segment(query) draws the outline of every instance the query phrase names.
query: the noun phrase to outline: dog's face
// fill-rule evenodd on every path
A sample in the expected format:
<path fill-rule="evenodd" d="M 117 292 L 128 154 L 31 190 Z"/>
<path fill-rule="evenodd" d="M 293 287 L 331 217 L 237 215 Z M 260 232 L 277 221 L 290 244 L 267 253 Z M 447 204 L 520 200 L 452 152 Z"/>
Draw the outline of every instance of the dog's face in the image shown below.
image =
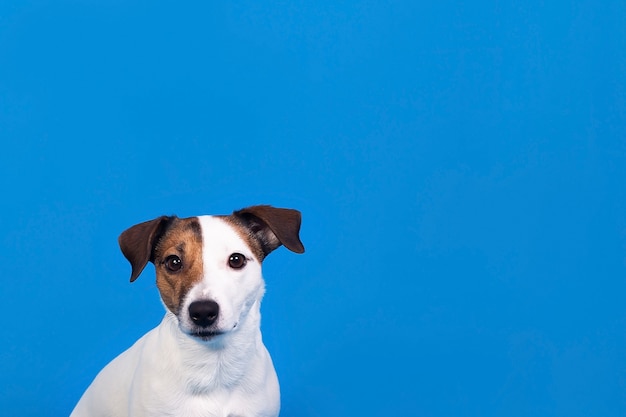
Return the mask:
<path fill-rule="evenodd" d="M 149 260 L 155 264 L 157 285 L 164 305 L 178 318 L 180 330 L 193 337 L 206 341 L 213 340 L 217 336 L 235 331 L 246 318 L 254 304 L 260 302 L 264 292 L 261 264 L 265 256 L 282 244 L 294 252 L 301 253 L 305 250 L 299 239 L 300 213 L 295 210 L 274 208 L 267 206 L 254 206 L 236 212 L 229 216 L 206 216 L 183 218 L 165 216 L 133 226 L 121 234 L 119 240 L 122 251 L 132 265 L 131 281 L 135 281 Z"/>

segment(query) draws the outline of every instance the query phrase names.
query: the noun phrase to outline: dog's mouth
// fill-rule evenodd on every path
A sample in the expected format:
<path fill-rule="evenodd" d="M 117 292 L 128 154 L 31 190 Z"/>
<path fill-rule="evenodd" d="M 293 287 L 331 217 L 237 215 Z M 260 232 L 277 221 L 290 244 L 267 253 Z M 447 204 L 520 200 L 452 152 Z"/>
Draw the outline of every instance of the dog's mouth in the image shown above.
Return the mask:
<path fill-rule="evenodd" d="M 204 341 L 207 341 L 224 334 L 225 333 L 224 331 L 212 330 L 198 330 L 188 333 L 188 334 L 193 337 L 200 339 Z"/>

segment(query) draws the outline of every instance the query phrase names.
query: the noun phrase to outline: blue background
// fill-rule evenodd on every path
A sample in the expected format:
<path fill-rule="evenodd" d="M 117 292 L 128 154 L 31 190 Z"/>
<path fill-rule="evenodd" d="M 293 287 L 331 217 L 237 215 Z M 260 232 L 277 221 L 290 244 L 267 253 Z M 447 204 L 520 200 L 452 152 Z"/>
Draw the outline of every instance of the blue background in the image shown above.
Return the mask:
<path fill-rule="evenodd" d="M 282 384 L 283 416 L 626 416 L 626 9 L 624 1 L 507 1 L 231 2 L 69 1 L 2 1 L 0 12 L 0 152 L 2 288 L 0 292 L 0 416 L 66 416 L 99 369 L 162 319 L 152 266 L 130 286 L 130 267 L 117 248 L 117 235 L 127 227 L 162 214 L 221 214 L 259 202 L 302 210 L 302 238 L 308 251 L 300 256 L 281 248 L 264 262 L 267 293 L 263 306 L 263 333 Z"/>

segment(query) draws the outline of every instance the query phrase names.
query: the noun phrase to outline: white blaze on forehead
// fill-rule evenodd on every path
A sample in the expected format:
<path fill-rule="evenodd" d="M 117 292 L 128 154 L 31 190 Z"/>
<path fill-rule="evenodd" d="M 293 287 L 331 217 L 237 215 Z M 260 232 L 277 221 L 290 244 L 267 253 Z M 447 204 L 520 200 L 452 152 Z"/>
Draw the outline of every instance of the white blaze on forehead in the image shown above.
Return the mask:
<path fill-rule="evenodd" d="M 248 259 L 254 256 L 252 250 L 248 244 L 231 224 L 216 216 L 200 216 L 198 217 L 202 231 L 203 247 L 203 257 L 205 264 L 214 261 L 218 255 L 223 254 L 229 255 L 235 252 L 243 253 Z"/>
<path fill-rule="evenodd" d="M 261 272 L 261 264 L 237 227 L 217 216 L 199 216 L 198 218 L 202 233 L 203 278 L 192 290 L 188 295 L 186 305 L 197 300 L 209 299 L 218 303 L 220 310 L 217 327 L 223 329 L 232 329 L 248 313 L 251 305 L 262 297 L 264 290 L 264 284 Z M 248 259 L 246 266 L 240 269 L 232 269 L 228 263 L 230 256 L 234 253 L 240 253 Z"/>

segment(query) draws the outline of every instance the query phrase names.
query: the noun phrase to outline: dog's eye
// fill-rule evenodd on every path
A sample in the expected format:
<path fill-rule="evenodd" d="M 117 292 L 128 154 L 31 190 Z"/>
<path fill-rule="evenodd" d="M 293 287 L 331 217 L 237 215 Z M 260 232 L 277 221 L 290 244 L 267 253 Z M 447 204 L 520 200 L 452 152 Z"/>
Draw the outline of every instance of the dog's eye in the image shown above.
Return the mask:
<path fill-rule="evenodd" d="M 246 265 L 247 261 L 246 257 L 243 254 L 239 253 L 235 253 L 231 254 L 228 262 L 229 266 L 234 269 L 240 269 L 244 267 Z"/>
<path fill-rule="evenodd" d="M 182 267 L 182 261 L 178 256 L 174 255 L 171 255 L 166 258 L 165 259 L 163 263 L 168 270 L 172 272 L 176 272 L 180 270 Z"/>

